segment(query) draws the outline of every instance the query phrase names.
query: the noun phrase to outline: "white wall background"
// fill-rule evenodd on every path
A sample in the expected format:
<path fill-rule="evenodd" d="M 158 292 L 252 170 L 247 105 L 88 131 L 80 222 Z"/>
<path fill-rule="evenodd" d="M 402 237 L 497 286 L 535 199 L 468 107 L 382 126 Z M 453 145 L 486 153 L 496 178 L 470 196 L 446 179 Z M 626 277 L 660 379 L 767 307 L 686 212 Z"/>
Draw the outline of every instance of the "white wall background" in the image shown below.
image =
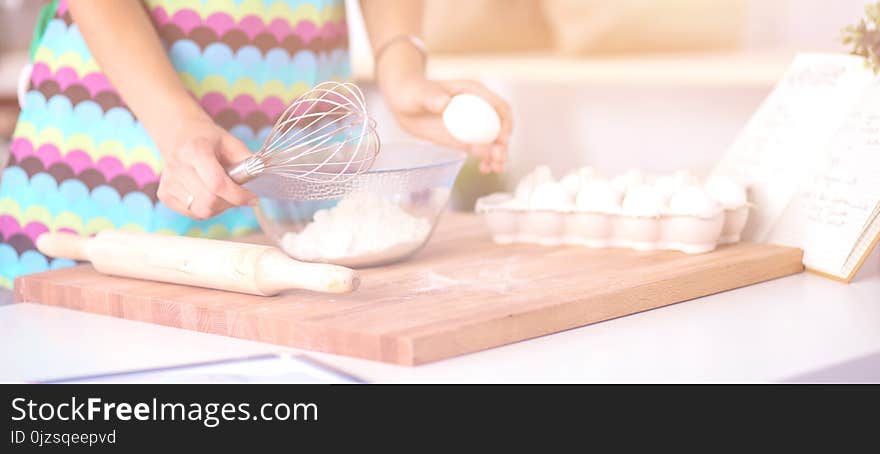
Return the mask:
<path fill-rule="evenodd" d="M 702 87 L 646 84 L 636 86 L 510 81 L 500 75 L 482 80 L 507 98 L 514 107 L 516 125 L 511 147 L 511 163 L 507 178 L 511 181 L 538 164 L 549 163 L 558 173 L 575 165 L 588 163 L 607 173 L 613 173 L 636 167 L 659 172 L 685 168 L 706 173 L 721 155 L 772 87 L 770 83 L 765 86 Z M 799 51 L 845 51 L 840 42 L 840 29 L 861 17 L 867 0 L 751 0 L 748 27 L 742 34 L 742 51 L 782 51 L 781 55 Z M 369 60 L 370 52 L 356 0 L 348 0 L 351 46 L 355 62 Z M 370 96 L 371 107 L 378 120 L 384 140 L 394 140 L 403 136 L 378 96 L 374 91 Z"/>
<path fill-rule="evenodd" d="M 742 48 L 750 50 L 773 48 L 834 51 L 843 49 L 839 42 L 840 30 L 848 24 L 853 23 L 861 16 L 869 0 L 751 0 L 749 18 L 747 29 L 743 31 Z M 369 57 L 370 53 L 363 22 L 360 16 L 359 0 L 345 0 L 348 8 L 352 53 L 359 57 Z M 449 0 L 452 2 L 465 0 Z"/>
<path fill-rule="evenodd" d="M 863 14 L 865 5 L 872 2 L 865 0 L 751 0 L 749 27 L 744 36 L 744 47 L 748 49 L 758 49 L 770 47 L 805 50 L 824 50 L 837 51 L 843 49 L 839 42 L 841 28 L 855 22 Z"/>

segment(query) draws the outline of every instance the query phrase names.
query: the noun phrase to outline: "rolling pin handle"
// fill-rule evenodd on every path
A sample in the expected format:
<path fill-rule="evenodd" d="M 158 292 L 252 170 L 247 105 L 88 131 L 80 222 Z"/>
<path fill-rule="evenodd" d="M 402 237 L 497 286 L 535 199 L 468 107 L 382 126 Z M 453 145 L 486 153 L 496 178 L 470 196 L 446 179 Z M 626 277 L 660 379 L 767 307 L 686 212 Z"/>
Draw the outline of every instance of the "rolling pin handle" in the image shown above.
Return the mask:
<path fill-rule="evenodd" d="M 355 291 L 359 286 L 361 282 L 358 272 L 345 267 L 329 264 L 300 262 L 289 257 L 278 249 L 273 248 L 262 257 L 258 265 L 259 269 L 256 280 L 258 286 L 264 295 L 274 295 L 289 289 L 304 289 L 327 293 L 349 293 Z"/>
<path fill-rule="evenodd" d="M 89 260 L 87 253 L 87 246 L 91 238 L 74 234 L 55 232 L 49 232 L 41 235 L 37 238 L 36 243 L 37 249 L 42 253 L 47 256 L 55 258 L 61 258 L 82 261 Z"/>

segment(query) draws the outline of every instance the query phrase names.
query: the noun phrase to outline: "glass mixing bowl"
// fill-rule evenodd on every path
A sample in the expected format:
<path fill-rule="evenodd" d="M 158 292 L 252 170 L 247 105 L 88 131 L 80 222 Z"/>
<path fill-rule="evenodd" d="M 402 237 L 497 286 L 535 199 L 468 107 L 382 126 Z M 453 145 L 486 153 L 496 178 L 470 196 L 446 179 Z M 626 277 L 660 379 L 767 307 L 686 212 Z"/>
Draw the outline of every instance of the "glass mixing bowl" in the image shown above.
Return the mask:
<path fill-rule="evenodd" d="M 465 159 L 463 152 L 421 143 L 385 143 L 371 170 L 341 182 L 310 183 L 265 174 L 246 185 L 260 197 L 255 212 L 262 230 L 286 253 L 298 260 L 329 263 L 352 267 L 365 267 L 389 264 L 409 258 L 426 244 L 448 203 L 452 186 Z"/>

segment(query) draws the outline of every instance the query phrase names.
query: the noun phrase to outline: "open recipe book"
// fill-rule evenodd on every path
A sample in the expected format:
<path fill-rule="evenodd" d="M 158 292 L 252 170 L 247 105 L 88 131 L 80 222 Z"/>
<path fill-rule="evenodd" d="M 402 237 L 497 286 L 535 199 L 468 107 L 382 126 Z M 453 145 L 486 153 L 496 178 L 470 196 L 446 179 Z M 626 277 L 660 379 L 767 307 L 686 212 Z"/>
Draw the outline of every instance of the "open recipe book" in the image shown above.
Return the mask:
<path fill-rule="evenodd" d="M 862 57 L 846 55 L 804 54 L 797 57 L 782 79 L 750 120 L 712 173 L 733 177 L 750 186 L 750 197 L 755 206 L 744 235 L 745 239 L 801 247 L 804 251 L 804 264 L 809 269 L 839 280 L 850 281 L 880 238 L 880 80 L 867 68 Z"/>

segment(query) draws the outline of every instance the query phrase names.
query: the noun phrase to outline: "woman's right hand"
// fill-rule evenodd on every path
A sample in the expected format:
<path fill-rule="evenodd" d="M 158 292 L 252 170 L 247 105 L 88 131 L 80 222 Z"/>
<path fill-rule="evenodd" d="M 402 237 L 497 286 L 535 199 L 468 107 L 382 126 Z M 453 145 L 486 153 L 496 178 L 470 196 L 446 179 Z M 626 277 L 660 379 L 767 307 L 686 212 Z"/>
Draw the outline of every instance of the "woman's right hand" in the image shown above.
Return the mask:
<path fill-rule="evenodd" d="M 201 220 L 217 215 L 231 207 L 249 204 L 256 200 L 256 195 L 238 185 L 227 175 L 225 168 L 248 158 L 251 154 L 246 145 L 209 119 L 205 118 L 185 122 L 179 125 L 178 132 L 159 145 L 164 161 L 164 168 L 161 173 L 157 195 L 160 200 L 175 211 L 188 217 Z"/>

